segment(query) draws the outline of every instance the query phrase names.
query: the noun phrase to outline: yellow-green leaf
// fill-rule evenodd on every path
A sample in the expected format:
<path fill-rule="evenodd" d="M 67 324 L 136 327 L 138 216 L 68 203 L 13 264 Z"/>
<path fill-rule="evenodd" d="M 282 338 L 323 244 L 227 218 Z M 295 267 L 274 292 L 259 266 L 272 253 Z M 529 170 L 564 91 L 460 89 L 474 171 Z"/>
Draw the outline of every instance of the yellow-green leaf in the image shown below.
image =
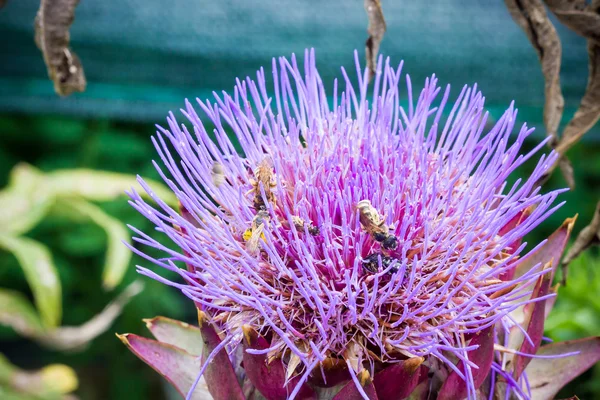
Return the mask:
<path fill-rule="evenodd" d="M 31 337 L 42 334 L 45 331 L 43 325 L 36 311 L 28 299 L 19 292 L 7 289 L 0 288 L 0 324 L 6 325 L 11 327 L 18 333 L 24 336 Z"/>
<path fill-rule="evenodd" d="M 46 174 L 47 182 L 55 191 L 58 196 L 80 196 L 92 201 L 108 201 L 116 198 L 132 188 L 141 189 L 136 180 L 136 177 L 132 175 L 83 169 L 76 169 L 72 170 L 60 170 Z M 160 199 L 169 204 L 173 205 L 177 204 L 177 200 L 173 193 L 162 184 L 151 180 L 145 179 L 145 181 L 153 190 Z"/>
<path fill-rule="evenodd" d="M 22 163 L 13 168 L 11 172 L 9 185 L 0 192 L 0 226 L 3 232 L 8 233 L 14 236 L 27 232 L 37 224 L 47 213 L 49 208 L 52 204 L 54 199 L 52 192 L 47 186 L 43 184 L 43 176 L 41 172 L 28 164 Z"/>
<path fill-rule="evenodd" d="M 123 243 L 130 243 L 131 239 L 126 227 L 123 223 L 107 214 L 103 210 L 97 206 L 84 200 L 72 198 L 67 198 L 60 201 L 61 205 L 83 216 L 88 218 L 103 229 L 107 235 L 107 248 L 102 278 L 104 287 L 109 290 L 113 289 L 121 282 L 130 262 L 132 253 Z"/>
<path fill-rule="evenodd" d="M 38 370 L 31 371 L 27 370 L 23 370 L 12 364 L 7 358 L 0 354 L 0 397 L 3 399 L 8 398 L 24 400 L 34 399 L 39 400 L 53 400 L 63 399 L 60 395 L 69 393 L 77 389 L 78 385 L 78 379 L 74 370 L 66 365 L 62 364 L 54 364 L 48 365 Z M 6 393 L 13 396 L 15 397 L 7 397 Z"/>
<path fill-rule="evenodd" d="M 32 290 L 35 302 L 37 308 L 44 326 L 51 327 L 59 326 L 62 314 L 61 295 L 61 284 L 54 264 L 50 253 L 46 246 L 38 242 L 28 238 L 22 237 L 13 237 L 0 235 L 0 248 L 12 253 L 16 257 L 24 272 L 27 281 Z"/>

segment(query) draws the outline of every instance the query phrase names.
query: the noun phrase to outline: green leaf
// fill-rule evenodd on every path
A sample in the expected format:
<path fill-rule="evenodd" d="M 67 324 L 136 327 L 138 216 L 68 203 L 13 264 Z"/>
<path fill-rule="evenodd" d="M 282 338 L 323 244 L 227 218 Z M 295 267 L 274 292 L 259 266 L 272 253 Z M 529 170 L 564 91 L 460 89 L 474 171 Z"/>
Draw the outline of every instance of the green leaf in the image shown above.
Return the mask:
<path fill-rule="evenodd" d="M 0 248 L 12 253 L 16 257 L 24 272 L 27 281 L 32 290 L 36 306 L 40 314 L 41 319 L 44 325 L 48 327 L 54 327 L 59 326 L 62 314 L 61 295 L 61 286 L 57 271 L 52 259 L 50 252 L 47 247 L 40 243 L 31 239 L 23 237 L 13 237 L 0 235 Z"/>
<path fill-rule="evenodd" d="M 15 236 L 27 232 L 37 224 L 47 213 L 54 200 L 54 196 L 47 186 L 43 184 L 43 175 L 35 168 L 27 164 L 21 163 L 12 169 L 10 179 L 10 183 L 4 190 L 0 191 L 0 225 L 3 231 L 11 234 Z"/>
<path fill-rule="evenodd" d="M 60 205 L 70 210 L 88 218 L 93 222 L 99 226 L 106 232 L 108 241 L 104 268 L 103 269 L 103 284 L 106 290 L 110 290 L 117 286 L 122 280 L 131 259 L 131 251 L 123 244 L 131 242 L 130 236 L 125 225 L 118 220 L 105 213 L 102 209 L 95 205 L 80 199 L 70 198 L 60 199 Z"/>
<path fill-rule="evenodd" d="M 123 193 L 134 188 L 141 189 L 136 180 L 136 177 L 132 175 L 109 172 L 104 172 L 86 169 L 75 169 L 73 170 L 60 170 L 53 172 L 47 174 L 47 184 L 54 189 L 56 194 L 62 196 L 80 196 L 92 201 L 108 201 L 125 194 Z M 165 202 L 171 205 L 177 205 L 177 200 L 173 193 L 161 183 L 147 179 L 144 181 L 153 189 L 157 196 Z"/>
<path fill-rule="evenodd" d="M 27 298 L 20 293 L 12 290 L 0 288 L 0 323 L 12 327 L 18 333 L 28 337 L 32 337 L 44 333 L 44 327 L 36 311 Z"/>
<path fill-rule="evenodd" d="M 180 348 L 195 356 L 201 356 L 203 344 L 201 333 L 199 328 L 184 322 L 160 316 L 150 319 L 143 319 L 147 327 L 156 339 L 163 343 L 171 344 Z"/>

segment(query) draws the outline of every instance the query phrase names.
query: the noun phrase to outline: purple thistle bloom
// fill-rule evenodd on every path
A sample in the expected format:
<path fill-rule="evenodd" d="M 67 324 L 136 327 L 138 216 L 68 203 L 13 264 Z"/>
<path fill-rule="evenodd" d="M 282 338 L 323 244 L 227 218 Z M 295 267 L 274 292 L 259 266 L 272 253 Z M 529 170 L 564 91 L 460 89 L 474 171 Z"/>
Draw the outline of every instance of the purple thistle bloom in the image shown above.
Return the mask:
<path fill-rule="evenodd" d="M 512 105 L 488 131 L 483 95 L 475 88 L 464 87 L 450 106 L 450 88 L 440 89 L 435 76 L 430 77 L 414 102 L 410 79 L 406 76 L 406 91 L 399 89 L 402 63 L 396 70 L 380 60 L 369 97 L 367 75 L 357 63 L 358 87 L 354 88 L 344 70 L 344 91 L 334 81 L 333 100 L 326 93 L 311 50 L 305 54 L 304 69 L 299 68 L 295 58 L 274 60 L 272 86 L 268 85 L 264 70 L 258 71 L 256 80 L 238 80 L 232 96 L 215 94 L 215 103 L 197 101 L 215 129 L 207 130 L 190 102 L 182 112 L 194 130 L 168 116 L 168 129 L 160 127 L 153 141 L 169 174 L 154 164 L 182 204 L 179 212 L 158 199 L 141 179 L 142 186 L 156 200 L 158 208 L 147 203 L 135 192 L 130 203 L 175 244 L 171 246 L 134 229 L 139 243 L 164 251 L 168 256 L 157 260 L 134 248 L 135 252 L 160 266 L 180 274 L 184 283 L 170 282 L 142 266 L 139 272 L 179 289 L 202 309 L 221 333 L 222 346 L 232 355 L 249 327 L 268 340 L 268 348 L 248 350 L 249 354 L 266 354 L 269 359 L 281 358 L 288 371 L 288 397 L 293 400 L 306 382 L 327 378 L 327 364 L 346 364 L 359 392 L 368 399 L 364 384 L 383 367 L 417 358 L 430 371 L 429 386 L 439 386 L 451 373 L 467 384 L 465 396 L 472 399 L 490 370 L 489 386 L 501 379 L 508 391 L 528 400 L 526 374 L 512 374 L 512 354 L 497 349 L 510 348 L 510 332 L 516 332 L 535 354 L 539 343 L 519 316 L 524 310 L 555 295 L 542 285 L 549 284 L 552 272 L 540 262 L 520 274 L 516 270 L 524 256 L 522 238 L 561 206 L 553 204 L 560 190 L 544 194 L 534 185 L 556 158 L 556 154 L 542 155 L 529 179 L 507 184 L 508 175 L 539 151 L 545 141 L 523 156 L 519 149 L 532 130 L 523 125 L 510 143 L 517 112 Z M 482 366 L 468 355 L 481 347 L 473 341 L 485 331 L 496 344 L 483 378 L 478 372 Z M 408 98 L 408 109 L 399 106 L 400 98 Z M 176 267 L 176 262 L 186 263 L 187 270 Z M 204 369 L 217 351 L 204 362 Z"/>

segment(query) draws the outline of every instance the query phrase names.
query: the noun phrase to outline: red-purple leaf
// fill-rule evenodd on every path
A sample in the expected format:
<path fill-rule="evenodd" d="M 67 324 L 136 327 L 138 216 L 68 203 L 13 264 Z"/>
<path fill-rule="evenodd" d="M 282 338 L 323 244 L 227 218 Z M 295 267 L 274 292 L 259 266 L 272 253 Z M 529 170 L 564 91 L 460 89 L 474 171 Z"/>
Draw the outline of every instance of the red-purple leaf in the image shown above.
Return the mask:
<path fill-rule="evenodd" d="M 358 389 L 354 381 L 352 380 L 342 387 L 342 388 L 333 398 L 332 400 L 364 400 L 364 398 Z M 368 378 L 368 374 L 366 370 L 362 370 L 364 375 L 366 372 L 367 378 L 358 379 L 362 381 L 364 391 L 368 397 L 369 400 L 378 400 L 378 396 L 374 385 L 370 378 Z M 382 400 L 386 400 L 388 399 L 382 398 Z"/>
<path fill-rule="evenodd" d="M 233 367 L 225 350 L 221 350 L 210 362 L 205 370 L 204 375 L 209 391 L 215 400 L 244 400 L 243 391 L 239 384 Z M 203 341 L 202 363 L 203 365 L 210 353 L 222 342 L 211 323 L 208 322 L 206 314 L 198 309 L 198 318 L 200 327 L 200 331 Z"/>
<path fill-rule="evenodd" d="M 528 207 L 522 210 L 515 216 L 505 225 L 501 228 L 498 234 L 501 236 L 503 236 L 517 227 L 530 215 L 533 210 L 533 207 Z M 521 244 L 523 238 L 519 238 L 510 244 L 505 251 L 510 254 L 514 253 Z M 499 278 L 504 281 L 507 281 L 512 279 L 515 273 L 516 266 L 514 266 L 510 269 L 500 275 Z"/>
<path fill-rule="evenodd" d="M 525 320 L 529 321 L 526 330 L 531 341 L 524 340 L 519 350 L 521 353 L 530 354 L 535 354 L 540 346 L 543 335 L 544 326 L 546 311 L 546 300 L 527 304 L 524 308 Z M 540 277 L 535 287 L 532 295 L 532 299 L 542 297 L 548 294 L 550 289 L 551 279 L 550 273 L 546 273 Z M 531 360 L 531 357 L 520 355 L 514 355 L 514 372 L 513 376 L 518 379 L 523 371 Z"/>
<path fill-rule="evenodd" d="M 380 371 L 375 374 L 373 382 L 376 390 L 377 395 L 380 399 L 399 400 L 408 397 L 419 383 L 421 374 L 424 370 L 421 366 L 424 360 L 422 357 L 415 357 L 395 364 Z"/>
<path fill-rule="evenodd" d="M 333 387 L 345 381 L 349 381 L 351 378 L 348 371 L 347 364 L 340 359 L 332 358 L 327 358 L 320 366 L 314 369 L 309 379 L 309 381 L 313 386 L 327 388 Z M 325 379 L 322 377 L 324 372 Z M 322 374 L 321 368 L 324 369 Z"/>
<path fill-rule="evenodd" d="M 490 326 L 471 339 L 469 345 L 479 345 L 477 349 L 472 350 L 467 353 L 469 360 L 475 363 L 479 368 L 471 368 L 471 372 L 473 379 L 474 388 L 478 389 L 484 382 L 489 373 L 493 359 L 494 351 L 494 326 Z M 466 397 L 468 392 L 466 382 L 453 370 L 444 382 L 438 394 L 437 400 L 460 400 Z M 458 367 L 465 374 L 465 365 L 460 361 Z"/>
<path fill-rule="evenodd" d="M 196 378 L 201 366 L 198 358 L 175 346 L 131 334 L 116 335 L 134 354 L 164 377 L 181 395 L 185 397 L 190 389 Z M 198 385 L 191 399 L 200 400 L 206 399 L 208 393 Z"/>
<path fill-rule="evenodd" d="M 560 262 L 563 253 L 575 222 L 576 218 L 567 218 L 563 223 L 560 228 L 555 231 L 548 239 L 546 243 L 534 252 L 528 254 L 518 262 L 515 273 L 515 279 L 523 275 L 536 265 L 541 263 L 543 265 L 552 260 L 552 269 L 550 282 L 553 279 L 556 268 Z"/>
<path fill-rule="evenodd" d="M 590 337 L 583 339 L 554 343 L 542 346 L 538 351 L 537 355 L 549 356 L 562 354 L 579 351 L 579 354 L 567 357 L 557 358 L 533 358 L 527 367 L 525 371 L 528 377 L 533 399 L 545 400 L 549 400 L 553 399 L 560 389 L 575 378 L 600 361 L 600 337 Z"/>
<path fill-rule="evenodd" d="M 247 349 L 262 350 L 270 346 L 266 339 L 261 336 L 254 330 L 248 326 L 244 326 L 243 355 L 243 364 L 247 377 L 261 394 L 268 400 L 286 400 L 289 394 L 295 387 L 299 379 L 298 377 L 291 379 L 287 386 L 284 386 L 286 377 L 285 368 L 280 358 L 271 361 L 269 364 L 267 361 L 267 355 L 263 354 L 259 355 L 251 354 L 246 352 Z M 304 384 L 296 397 L 298 399 L 303 399 L 314 398 L 314 392 L 308 385 Z"/>

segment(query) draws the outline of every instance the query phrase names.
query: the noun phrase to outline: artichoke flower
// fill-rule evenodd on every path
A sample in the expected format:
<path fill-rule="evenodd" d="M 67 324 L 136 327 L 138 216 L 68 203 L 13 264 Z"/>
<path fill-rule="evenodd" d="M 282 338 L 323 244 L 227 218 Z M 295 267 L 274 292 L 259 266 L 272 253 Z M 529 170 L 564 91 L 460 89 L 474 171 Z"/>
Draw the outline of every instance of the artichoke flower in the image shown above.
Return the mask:
<path fill-rule="evenodd" d="M 176 273 L 181 279 L 171 282 L 148 268 L 138 267 L 140 273 L 180 290 L 198 309 L 199 327 L 159 317 L 146 322 L 158 342 L 131 334 L 119 336 L 134 353 L 169 380 L 187 399 L 440 399 L 550 399 L 567 383 L 600 359 L 599 338 L 542 345 L 544 321 L 554 303 L 557 287 L 552 285 L 554 274 L 574 223 L 570 218 L 550 237 L 527 252 L 522 238 L 562 205 L 555 203 L 562 190 L 543 193 L 536 184 L 557 158 L 557 154 L 541 155 L 531 176 L 509 185 L 506 178 L 544 146 L 545 141 L 524 155 L 519 148 L 533 130 L 525 126 L 514 130 L 517 112 L 512 104 L 490 129 L 481 92 L 465 86 L 450 106 L 450 86 L 441 89 L 432 75 L 416 97 L 407 75 L 404 94 L 400 88 L 401 70 L 380 58 L 371 92 L 367 73 L 357 60 L 357 87 L 343 70 L 343 82 L 334 82 L 332 96 L 328 96 L 317 70 L 314 51 L 306 51 L 302 69 L 295 58 L 274 60 L 270 80 L 261 68 L 256 79 L 238 80 L 232 94 L 215 95 L 215 102 L 197 102 L 210 124 L 205 124 L 189 101 L 182 112 L 192 126 L 180 125 L 170 113 L 167 128 L 159 127 L 153 140 L 164 166 L 154 165 L 181 203 L 179 211 L 170 207 L 139 179 L 156 204 L 147 203 L 137 192 L 130 193 L 132 206 L 154 223 L 166 240 L 158 240 L 134 228 L 137 243 L 163 252 L 165 256 L 157 259 L 136 246 L 132 250 L 152 263 Z"/>

